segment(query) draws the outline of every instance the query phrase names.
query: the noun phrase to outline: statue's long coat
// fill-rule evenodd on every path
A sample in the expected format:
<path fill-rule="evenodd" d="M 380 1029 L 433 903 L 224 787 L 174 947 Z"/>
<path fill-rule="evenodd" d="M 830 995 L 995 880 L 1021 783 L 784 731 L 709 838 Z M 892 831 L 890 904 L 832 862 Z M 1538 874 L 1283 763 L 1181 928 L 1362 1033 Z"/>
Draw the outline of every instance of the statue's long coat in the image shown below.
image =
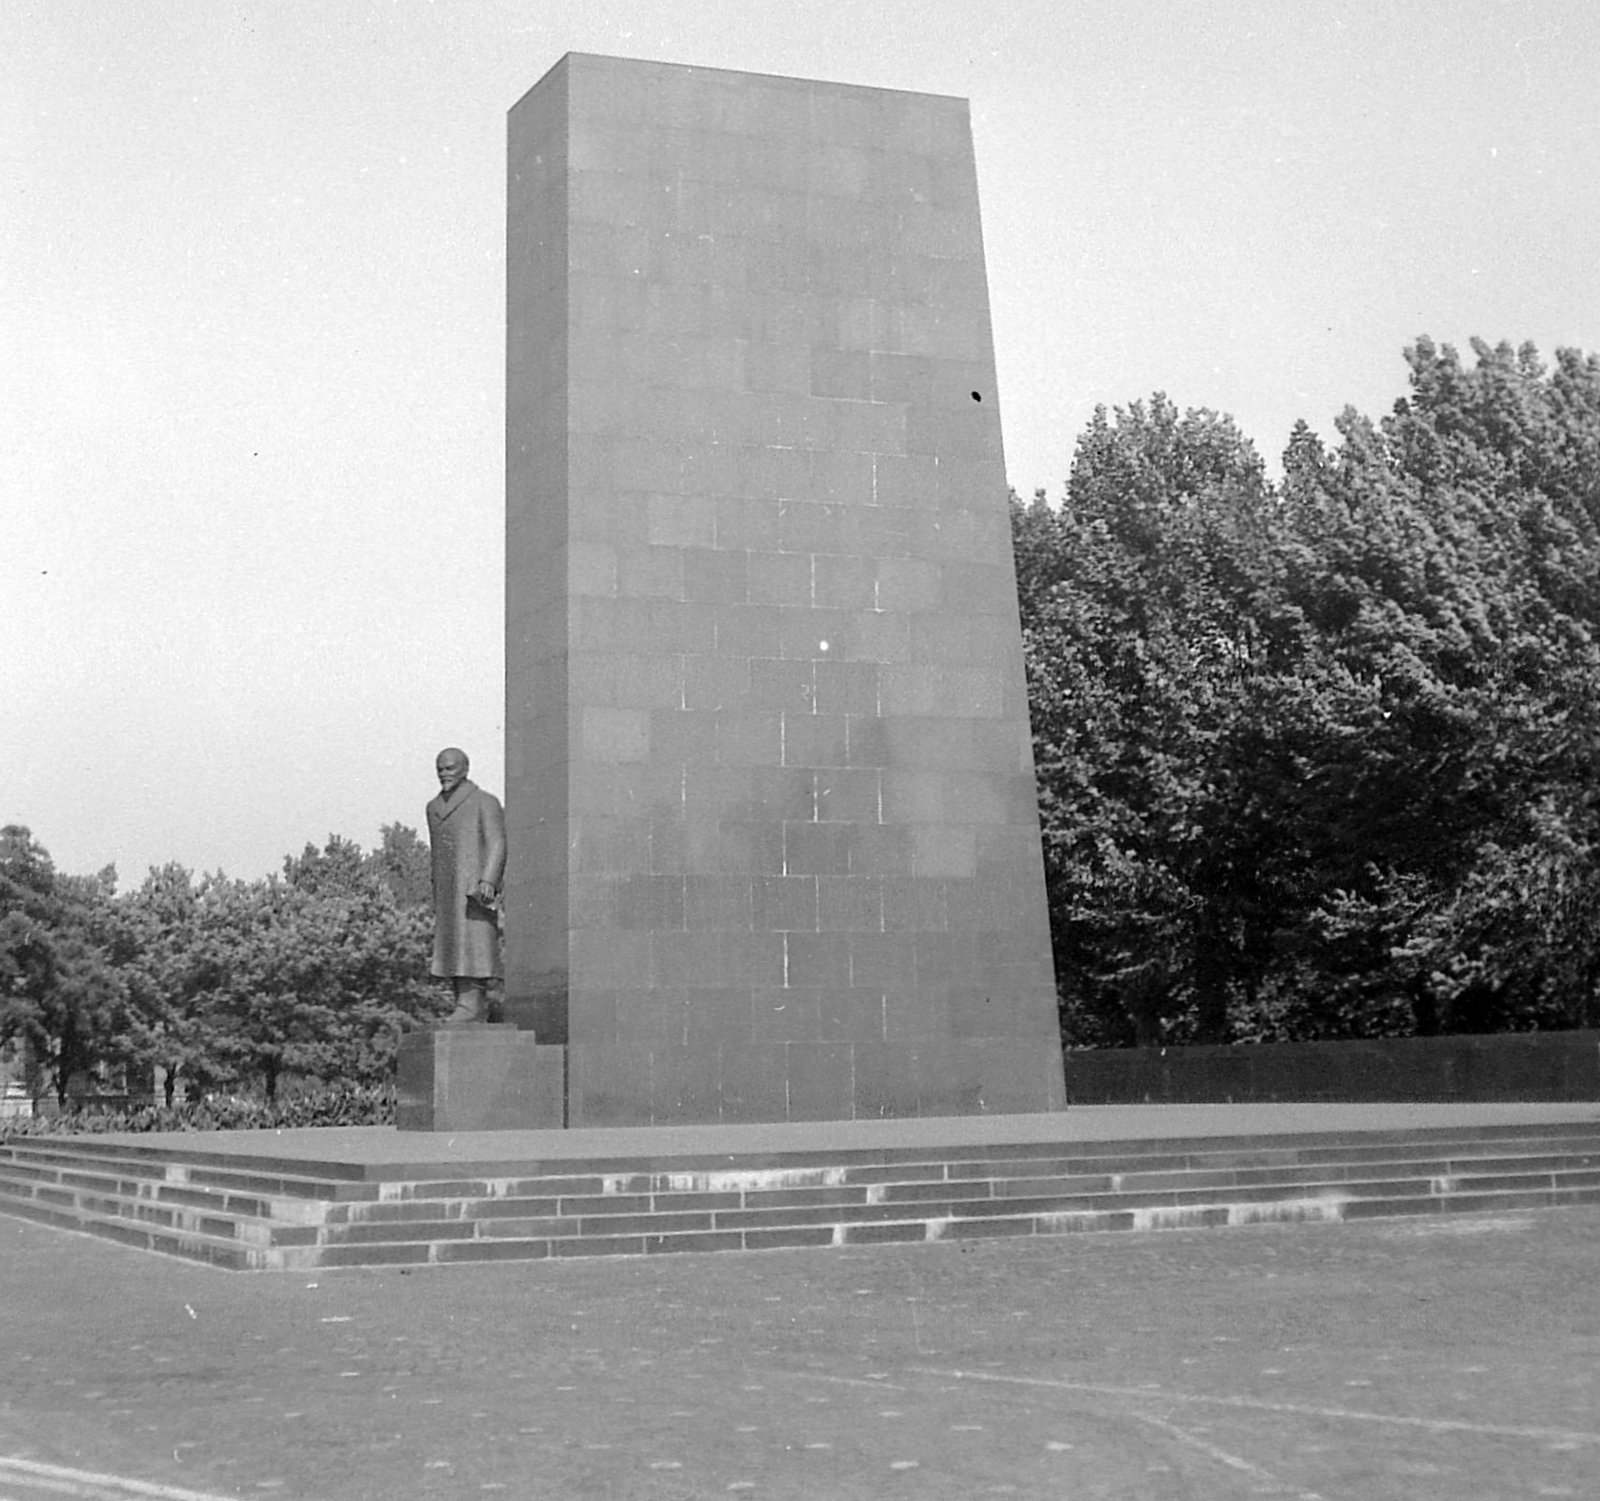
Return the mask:
<path fill-rule="evenodd" d="M 467 895 L 476 882 L 488 881 L 498 890 L 505 867 L 506 843 L 503 811 L 497 798 L 464 780 L 447 801 L 441 794 L 427 804 L 426 815 L 431 850 L 435 927 L 431 972 L 435 977 L 498 977 L 503 973 L 496 911 Z"/>

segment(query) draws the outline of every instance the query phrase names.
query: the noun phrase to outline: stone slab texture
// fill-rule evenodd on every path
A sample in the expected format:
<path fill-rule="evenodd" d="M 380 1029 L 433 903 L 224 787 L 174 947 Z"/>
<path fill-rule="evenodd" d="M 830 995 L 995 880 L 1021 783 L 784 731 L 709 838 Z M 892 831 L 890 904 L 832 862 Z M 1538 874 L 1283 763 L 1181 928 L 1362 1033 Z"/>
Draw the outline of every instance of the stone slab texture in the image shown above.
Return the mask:
<path fill-rule="evenodd" d="M 1065 1102 L 974 161 L 965 100 L 572 53 L 512 108 L 509 123 L 507 498 L 507 1018 L 568 1049 L 570 1126 L 834 1119 L 1054 1110 Z"/>
<path fill-rule="evenodd" d="M 558 1129 L 564 1125 L 564 1049 L 538 1044 L 534 1033 L 506 1025 L 431 1028 L 402 1037 L 397 1057 L 396 1125 L 399 1131 L 459 1132 L 537 1128 Z"/>

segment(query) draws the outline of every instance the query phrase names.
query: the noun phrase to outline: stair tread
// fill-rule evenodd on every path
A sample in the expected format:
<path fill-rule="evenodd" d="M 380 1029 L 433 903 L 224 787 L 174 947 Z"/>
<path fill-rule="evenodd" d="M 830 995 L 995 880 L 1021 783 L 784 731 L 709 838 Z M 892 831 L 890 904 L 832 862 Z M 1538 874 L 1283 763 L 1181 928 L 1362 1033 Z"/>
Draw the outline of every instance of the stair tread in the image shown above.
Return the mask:
<path fill-rule="evenodd" d="M 1536 1159 L 1475 1159 L 1434 1162 L 1407 1161 L 1308 1165 L 1308 1171 L 1238 1169 L 1225 1173 L 1177 1170 L 1160 1174 L 1041 1175 L 1027 1178 L 969 1177 L 865 1185 L 833 1184 L 784 1188 L 750 1188 L 738 1194 L 740 1208 L 820 1207 L 829 1203 L 843 1208 L 884 1198 L 896 1203 L 1034 1196 L 1054 1190 L 1079 1195 L 1157 1194 L 1169 1192 L 1272 1192 L 1313 1185 L 1342 1189 L 1376 1181 L 1443 1178 L 1455 1182 L 1550 1178 L 1600 1171 L 1600 1153 Z M 601 1215 L 680 1211 L 697 1206 L 731 1208 L 732 1193 L 660 1188 L 650 1194 L 468 1194 L 357 1201 L 344 1206 L 355 1212 L 370 1207 L 373 1219 L 448 1219 L 433 1206 L 480 1205 L 497 1217 L 544 1213 Z M 143 1204 L 182 1205 L 220 1215 L 261 1218 L 270 1197 L 207 1185 L 141 1179 L 132 1191 L 127 1180 L 79 1174 L 60 1179 L 10 1173 L 8 1164 L 0 1163 L 0 1181 L 35 1190 L 88 1193 Z"/>
<path fill-rule="evenodd" d="M 90 1139 L 14 1138 L 0 1143 L 0 1211 L 147 1249 L 237 1268 L 371 1265 L 929 1240 L 978 1236 L 1235 1224 L 1302 1218 L 1345 1218 L 1600 1203 L 1600 1125 L 1552 1125 L 1504 1130 L 1348 1133 L 1178 1142 L 1036 1144 L 1006 1148 L 958 1146 L 907 1154 L 821 1153 L 809 1161 L 756 1155 L 707 1165 L 586 1161 L 493 1164 L 425 1177 L 294 1174 L 283 1157 L 260 1161 L 113 1150 Z"/>

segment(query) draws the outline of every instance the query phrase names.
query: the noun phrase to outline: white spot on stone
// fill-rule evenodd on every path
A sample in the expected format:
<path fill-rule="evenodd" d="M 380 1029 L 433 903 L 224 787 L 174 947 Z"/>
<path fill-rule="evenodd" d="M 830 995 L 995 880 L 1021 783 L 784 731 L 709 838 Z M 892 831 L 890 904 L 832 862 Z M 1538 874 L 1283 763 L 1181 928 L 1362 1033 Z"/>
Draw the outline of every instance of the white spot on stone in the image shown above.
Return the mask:
<path fill-rule="evenodd" d="M 1154 1230 L 1197 1227 L 1207 1224 L 1207 1212 L 1212 1206 L 1150 1206 L 1135 1208 L 1131 1211 L 1133 1229 L 1138 1230 Z"/>
<path fill-rule="evenodd" d="M 844 1166 L 823 1168 L 785 1168 L 750 1170 L 733 1170 L 703 1173 L 669 1173 L 663 1175 L 665 1190 L 676 1192 L 747 1192 L 774 1189 L 841 1186 L 846 1182 Z"/>
<path fill-rule="evenodd" d="M 1035 1226 L 1039 1233 L 1049 1234 L 1089 1230 L 1108 1227 L 1109 1221 L 1107 1214 L 1091 1211 L 1055 1211 L 1035 1216 Z"/>
<path fill-rule="evenodd" d="M 1337 1222 L 1343 1219 L 1348 1196 L 1342 1193 L 1332 1192 L 1311 1197 L 1264 1203 L 1230 1204 L 1227 1208 L 1229 1226 L 1270 1223 Z"/>

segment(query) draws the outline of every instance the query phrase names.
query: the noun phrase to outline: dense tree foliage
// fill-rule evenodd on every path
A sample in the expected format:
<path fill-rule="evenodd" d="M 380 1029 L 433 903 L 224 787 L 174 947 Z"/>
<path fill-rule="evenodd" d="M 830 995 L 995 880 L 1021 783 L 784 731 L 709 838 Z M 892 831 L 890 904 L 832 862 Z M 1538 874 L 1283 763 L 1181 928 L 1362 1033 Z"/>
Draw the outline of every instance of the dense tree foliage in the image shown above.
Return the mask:
<path fill-rule="evenodd" d="M 401 1028 L 437 1016 L 445 1000 L 427 973 L 432 916 L 426 906 L 426 849 L 412 829 L 397 824 L 384 828 L 382 848 L 368 854 L 339 837 L 285 860 L 282 875 L 252 882 L 193 874 L 177 864 L 151 870 L 140 888 L 118 896 L 113 871 L 88 880 L 60 876 L 28 830 L 13 826 L 0 831 L 0 1044 L 23 1054 L 38 1089 L 47 1086 L 64 1104 L 73 1080 L 96 1070 L 148 1081 L 160 1069 L 169 1106 L 178 1087 L 195 1096 L 219 1088 L 245 1088 L 274 1098 L 285 1075 L 370 1085 L 388 1079 Z"/>
<path fill-rule="evenodd" d="M 115 881 L 111 871 L 89 879 L 58 876 L 48 855 L 25 828 L 11 824 L 0 829 L 0 1045 L 19 1042 L 65 1102 L 69 1077 L 97 1066 L 109 1056 L 125 1006 L 125 985 L 104 950 L 108 924 L 105 902 Z"/>
<path fill-rule="evenodd" d="M 1097 417 L 1079 441 L 1063 501 L 1014 507 L 1015 535 L 1065 1036 L 1101 1044 L 1338 1037 L 1592 1025 L 1600 1021 L 1600 813 L 1591 772 L 1600 749 L 1600 360 L 1563 350 L 1548 370 L 1531 348 L 1474 346 L 1475 367 L 1423 339 L 1407 353 L 1412 393 L 1378 424 L 1346 410 L 1332 448 L 1298 425 L 1276 486 L 1229 419 L 1207 411 L 1180 413 L 1163 396 Z"/>

